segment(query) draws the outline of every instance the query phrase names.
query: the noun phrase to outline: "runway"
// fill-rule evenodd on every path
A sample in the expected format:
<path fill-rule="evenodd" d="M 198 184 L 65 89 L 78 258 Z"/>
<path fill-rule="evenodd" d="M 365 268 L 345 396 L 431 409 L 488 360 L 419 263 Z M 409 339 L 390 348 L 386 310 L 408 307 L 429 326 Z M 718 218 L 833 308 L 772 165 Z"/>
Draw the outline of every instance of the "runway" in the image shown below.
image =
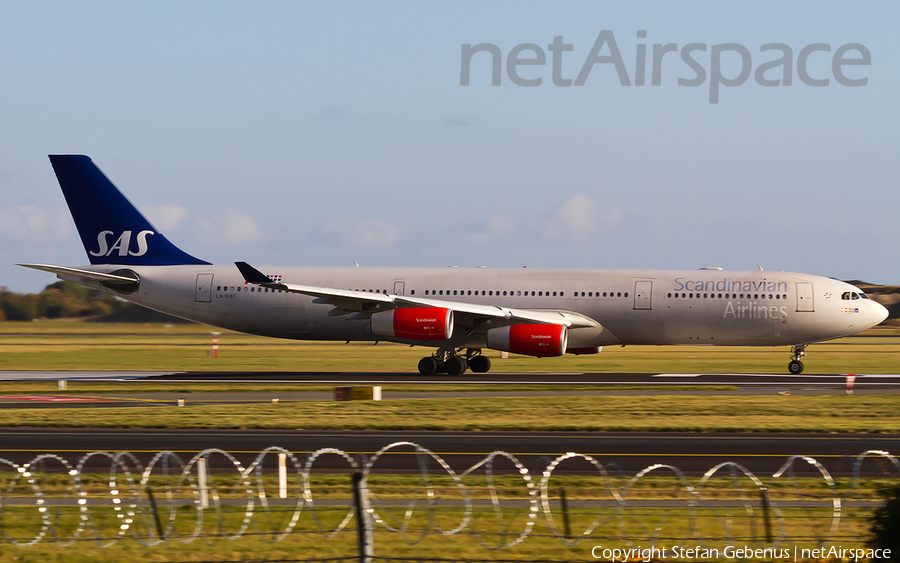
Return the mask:
<path fill-rule="evenodd" d="M 511 373 L 503 372 L 457 376 L 438 375 L 429 377 L 410 372 L 311 372 L 255 371 L 115 372 L 87 371 L 0 371 L 0 381 L 78 380 L 83 381 L 123 381 L 199 383 L 233 382 L 276 383 L 294 382 L 308 384 L 341 386 L 346 385 L 502 385 L 625 386 L 649 386 L 661 388 L 673 386 L 733 386 L 743 389 L 765 388 L 774 389 L 842 389 L 846 387 L 847 374 L 815 374 L 789 375 L 785 374 L 691 373 L 615 373 L 595 372 L 573 373 Z M 855 374 L 855 389 L 900 389 L 900 374 Z"/>
<path fill-rule="evenodd" d="M 58 454 L 74 465 L 85 454 L 96 451 L 131 451 L 145 464 L 158 451 L 173 450 L 185 461 L 204 449 L 219 448 L 233 454 L 246 466 L 267 446 L 281 446 L 295 453 L 303 464 L 307 454 L 322 448 L 336 448 L 351 454 L 359 463 L 378 450 L 394 442 L 409 441 L 417 443 L 441 456 L 459 474 L 495 451 L 504 451 L 516 456 L 533 475 L 539 475 L 553 459 L 568 452 L 593 456 L 614 476 L 630 476 L 653 464 L 670 464 L 690 475 L 699 475 L 721 462 L 730 461 L 739 463 L 759 476 L 772 476 L 792 454 L 815 457 L 834 477 L 846 477 L 851 474 L 856 456 L 869 449 L 900 453 L 900 435 L 874 435 L 740 434 L 549 432 L 402 432 L 203 430 L 157 430 L 21 429 L 0 431 L 0 456 L 21 465 L 34 458 L 36 452 Z M 393 453 L 382 457 L 375 466 L 377 471 L 416 473 L 421 461 L 427 463 L 430 471 L 442 471 L 436 462 L 426 457 Z M 328 454 L 315 461 L 314 470 L 324 472 L 349 471 L 348 463 L 336 455 Z M 892 469 L 888 464 L 868 461 L 863 469 L 868 473 L 887 476 Z M 210 460 L 210 467 L 218 471 L 235 470 L 223 455 L 215 455 Z M 819 471 L 803 461 L 794 465 L 798 476 L 820 477 Z M 585 461 L 568 463 L 559 471 L 585 473 L 593 471 Z M 109 470 L 109 459 L 97 457 L 89 462 L 85 471 Z M 508 473 L 516 468 L 509 462 L 499 458 L 493 470 Z M 406 446 L 397 451 L 410 454 L 414 451 Z"/>
<path fill-rule="evenodd" d="M 172 450 L 185 460 L 206 448 L 218 448 L 233 453 L 246 466 L 267 446 L 282 446 L 296 453 L 305 463 L 305 454 L 323 448 L 336 448 L 352 454 L 358 462 L 390 443 L 410 440 L 441 455 L 457 473 L 465 470 L 495 450 L 513 454 L 536 476 L 557 456 L 571 452 L 594 456 L 612 474 L 630 476 L 652 464 L 670 464 L 691 475 L 699 475 L 721 462 L 735 461 L 760 476 L 773 474 L 792 454 L 816 457 L 834 476 L 849 476 L 856 456 L 869 449 L 900 453 L 900 435 L 739 434 L 543 432 L 317 432 L 291 431 L 19 429 L 0 431 L 0 457 L 22 464 L 33 458 L 36 452 L 58 454 L 72 463 L 91 451 L 131 451 L 145 464 L 157 451 Z M 729 395 L 754 394 L 845 394 L 846 378 L 843 374 L 817 374 L 794 376 L 774 374 L 558 373 L 495 373 L 451 378 L 446 376 L 426 378 L 410 373 L 216 372 L 121 372 L 0 372 L 0 379 L 23 381 L 64 379 L 101 382 L 122 381 L 167 385 L 194 382 L 246 382 L 279 384 L 274 391 L 165 393 L 142 392 L 76 393 L 0 397 L 0 408 L 155 406 L 169 408 L 181 397 L 189 404 L 272 402 L 273 397 L 282 401 L 331 400 L 329 387 L 345 385 L 383 385 L 385 401 L 418 398 L 597 395 L 599 409 L 604 395 L 700 394 Z M 900 387 L 900 375 L 858 375 L 855 382 L 855 393 L 895 393 Z M 416 456 L 391 454 L 380 460 L 376 469 L 394 472 L 416 472 L 418 466 Z M 347 463 L 333 454 L 317 460 L 316 471 L 347 471 Z M 435 391 L 408 386 L 437 384 L 466 386 L 460 390 Z M 819 476 L 814 466 L 802 463 L 795 466 L 800 474 Z M 218 471 L 229 469 L 224 457 L 215 455 L 210 464 Z M 588 471 L 587 463 L 569 465 L 560 471 Z M 328 387 L 312 391 L 297 390 L 291 383 Z M 91 462 L 99 472 L 110 469 L 99 457 Z M 513 470 L 509 462 L 498 462 L 498 470 Z M 867 462 L 866 471 L 874 467 L 873 462 Z M 558 388 L 578 385 L 578 389 Z"/>

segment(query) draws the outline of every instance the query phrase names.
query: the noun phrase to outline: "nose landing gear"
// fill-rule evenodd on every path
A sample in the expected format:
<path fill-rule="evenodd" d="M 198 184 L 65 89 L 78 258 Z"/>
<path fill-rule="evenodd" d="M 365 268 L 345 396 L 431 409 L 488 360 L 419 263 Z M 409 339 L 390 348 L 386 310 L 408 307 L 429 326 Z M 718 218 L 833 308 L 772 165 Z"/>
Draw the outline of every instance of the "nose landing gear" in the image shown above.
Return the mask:
<path fill-rule="evenodd" d="M 469 368 L 474 373 L 487 373 L 490 369 L 491 363 L 489 358 L 481 354 L 481 349 L 466 349 L 465 356 L 459 355 L 459 351 L 449 350 L 440 350 L 432 356 L 423 358 L 418 362 L 418 371 L 425 376 L 430 376 L 440 372 L 453 376 L 463 375 Z"/>
<path fill-rule="evenodd" d="M 797 375 L 803 372 L 804 368 L 804 365 L 800 358 L 806 356 L 805 349 L 807 344 L 799 344 L 792 347 L 791 361 L 788 365 L 789 374 Z"/>

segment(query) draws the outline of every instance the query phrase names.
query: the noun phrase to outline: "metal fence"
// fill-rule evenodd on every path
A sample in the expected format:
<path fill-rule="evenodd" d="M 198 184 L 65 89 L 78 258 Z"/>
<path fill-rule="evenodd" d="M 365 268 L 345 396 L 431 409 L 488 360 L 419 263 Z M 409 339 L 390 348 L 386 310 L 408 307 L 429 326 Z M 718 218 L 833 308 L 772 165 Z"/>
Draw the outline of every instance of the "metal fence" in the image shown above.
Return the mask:
<path fill-rule="evenodd" d="M 441 456 L 413 442 L 395 442 L 366 458 L 332 448 L 297 454 L 280 447 L 264 448 L 246 468 L 235 456 L 221 449 L 204 450 L 185 462 L 173 451 L 159 452 L 143 465 L 132 452 L 92 452 L 71 463 L 59 455 L 41 454 L 22 466 L 0 458 L 0 471 L 6 471 L 0 498 L 0 541 L 22 548 L 48 542 L 67 547 L 85 541 L 104 549 L 129 540 L 150 547 L 174 543 L 235 541 L 247 537 L 263 537 L 273 544 L 305 535 L 328 541 L 342 533 L 358 539 L 358 557 L 375 560 L 375 533 L 397 535 L 405 545 L 414 545 L 433 535 L 462 537 L 502 556 L 503 550 L 537 538 L 571 548 L 585 541 L 622 545 L 622 549 L 651 548 L 676 539 L 689 540 L 699 546 L 720 542 L 782 548 L 804 542 L 818 547 L 835 541 L 860 542 L 858 521 L 850 527 L 854 511 L 874 509 L 880 502 L 867 492 L 863 471 L 865 462 L 880 464 L 879 472 L 892 480 L 900 474 L 900 462 L 889 452 L 870 450 L 856 456 L 851 478 L 840 485 L 818 461 L 808 456 L 789 456 L 775 473 L 762 479 L 736 462 L 720 462 L 699 477 L 689 478 L 674 465 L 652 464 L 630 477 L 614 475 L 595 457 L 572 452 L 559 455 L 539 474 L 533 474 L 512 454 L 496 450 L 462 472 L 454 470 Z M 417 470 L 384 486 L 380 460 L 400 453 L 415 456 Z M 334 469 L 316 470 L 324 458 L 341 460 L 354 482 L 326 491 L 315 484 L 322 478 L 336 479 Z M 217 456 L 226 461 L 212 470 L 210 460 Z"/>

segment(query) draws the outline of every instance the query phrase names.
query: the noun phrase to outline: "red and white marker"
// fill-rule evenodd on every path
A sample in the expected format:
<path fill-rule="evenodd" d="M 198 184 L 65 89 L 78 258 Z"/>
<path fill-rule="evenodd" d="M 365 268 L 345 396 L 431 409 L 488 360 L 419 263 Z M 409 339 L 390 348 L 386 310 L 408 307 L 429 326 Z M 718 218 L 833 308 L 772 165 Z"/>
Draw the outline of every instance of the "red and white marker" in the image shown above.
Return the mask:
<path fill-rule="evenodd" d="M 847 374 L 846 377 L 846 387 L 847 385 L 846 392 L 848 394 L 853 394 L 855 380 L 857 376 L 853 374 Z"/>
<path fill-rule="evenodd" d="M 219 338 L 220 332 L 211 332 L 212 338 L 212 347 L 209 352 L 209 358 L 218 358 Z"/>

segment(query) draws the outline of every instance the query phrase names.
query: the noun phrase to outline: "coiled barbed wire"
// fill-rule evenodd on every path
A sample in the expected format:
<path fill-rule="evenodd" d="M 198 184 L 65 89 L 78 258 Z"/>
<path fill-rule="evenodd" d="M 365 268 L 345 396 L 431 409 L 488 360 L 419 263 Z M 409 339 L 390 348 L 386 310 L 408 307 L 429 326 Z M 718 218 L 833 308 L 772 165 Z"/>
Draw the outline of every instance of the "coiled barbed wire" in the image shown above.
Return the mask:
<path fill-rule="evenodd" d="M 772 491 L 755 474 L 736 462 L 722 462 L 705 472 L 695 487 L 676 466 L 655 463 L 638 472 L 621 487 L 616 487 L 605 466 L 590 455 L 569 452 L 550 460 L 537 483 L 527 468 L 511 453 L 495 451 L 458 474 L 441 456 L 411 441 L 390 443 L 361 463 L 353 456 L 337 448 L 323 448 L 306 454 L 305 462 L 289 450 L 276 446 L 263 449 L 247 467 L 224 449 L 205 449 L 186 462 L 172 451 L 157 452 L 144 467 L 133 453 L 96 451 L 83 455 L 73 466 L 61 456 L 45 453 L 22 465 L 0 458 L 0 470 L 7 468 L 12 474 L 4 491 L 0 491 L 0 519 L 6 519 L 7 498 L 21 500 L 21 489 L 31 492 L 40 523 L 32 537 L 15 537 L 1 521 L 3 540 L 22 548 L 51 540 L 63 548 L 79 540 L 90 540 L 103 549 L 129 537 L 149 548 L 173 540 L 187 544 L 198 540 L 211 544 L 220 540 L 237 540 L 251 529 L 274 543 L 284 540 L 294 531 L 305 509 L 326 540 L 347 529 L 355 516 L 355 508 L 350 500 L 339 522 L 330 527 L 319 517 L 312 479 L 316 462 L 328 455 L 343 459 L 349 472 L 362 472 L 364 483 L 386 455 L 407 452 L 417 456 L 420 487 L 405 500 L 399 518 L 374 487 L 364 488 L 368 516 L 377 526 L 400 535 L 410 545 L 418 544 L 431 533 L 449 536 L 467 533 L 486 549 L 495 550 L 520 544 L 532 533 L 541 515 L 549 532 L 567 546 L 576 546 L 599 530 L 611 527 L 628 546 L 636 545 L 630 527 L 639 529 L 642 540 L 656 546 L 674 505 L 654 516 L 651 523 L 629 505 L 629 496 L 643 478 L 667 473 L 675 484 L 688 511 L 690 536 L 700 545 L 706 545 L 697 518 L 704 515 L 719 525 L 722 533 L 715 538 L 733 540 L 736 509 L 748 519 L 759 518 L 759 499 L 771 512 L 776 531 L 767 542 L 774 547 L 791 542 L 783 511 Z M 589 524 L 577 534 L 561 530 L 553 509 L 551 480 L 559 468 L 574 460 L 585 461 L 601 482 L 600 495 L 609 500 L 594 498 L 598 510 Z M 827 487 L 830 510 L 830 527 L 815 531 L 816 539 L 822 545 L 835 536 L 843 514 L 842 495 L 830 473 L 812 456 L 791 456 L 772 476 L 772 487 L 784 481 L 794 490 L 793 497 L 802 489 L 795 474 L 794 463 L 803 461 L 817 469 Z M 279 522 L 269 500 L 264 481 L 264 461 L 272 455 L 282 455 L 289 463 L 298 484 L 287 496 L 292 507 L 289 519 Z M 208 477 L 211 456 L 221 456 L 234 471 L 234 485 L 227 490 L 246 499 L 240 524 L 233 530 L 226 529 L 220 486 Z M 47 464 L 58 464 L 70 481 L 51 497 L 59 504 L 69 500 L 77 509 L 77 526 L 64 526 L 65 513 L 50 511 L 51 496 L 38 476 Z M 512 465 L 508 473 L 520 475 L 529 509 L 519 529 L 521 508 L 511 509 L 498 490 L 496 462 Z M 501 532 L 483 532 L 477 527 L 472 492 L 466 482 L 483 473 L 491 514 Z M 97 458 L 109 459 L 109 475 L 101 500 L 91 499 L 84 480 L 85 468 Z M 900 475 L 900 461 L 888 452 L 869 449 L 855 458 L 848 495 L 859 489 L 863 464 L 868 460 L 885 461 Z M 718 506 L 703 494 L 711 479 L 725 475 L 738 504 Z M 451 497 L 461 514 L 458 524 L 448 528 L 437 520 L 441 500 Z M 191 531 L 177 530 L 178 508 L 187 498 L 195 505 Z M 434 462 L 449 478 L 448 484 L 436 483 L 429 461 Z M 147 504 L 162 499 L 165 509 L 152 511 Z M 427 525 L 416 527 L 411 524 L 423 511 Z M 814 529 L 816 519 L 807 505 L 808 529 Z M 104 510 L 115 518 L 103 517 Z M 201 491 L 201 479 L 208 485 Z"/>

